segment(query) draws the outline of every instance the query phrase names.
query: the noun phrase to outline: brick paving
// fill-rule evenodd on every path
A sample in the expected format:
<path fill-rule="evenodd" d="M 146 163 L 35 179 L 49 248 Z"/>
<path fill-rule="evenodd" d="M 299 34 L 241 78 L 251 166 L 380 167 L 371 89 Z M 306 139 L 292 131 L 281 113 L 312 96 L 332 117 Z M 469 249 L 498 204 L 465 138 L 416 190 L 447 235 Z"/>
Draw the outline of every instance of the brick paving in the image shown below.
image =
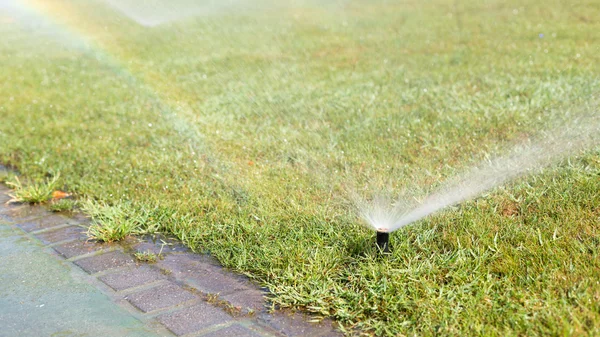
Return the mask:
<path fill-rule="evenodd" d="M 184 335 L 210 328 L 216 325 L 222 325 L 234 321 L 233 317 L 221 309 L 206 303 L 197 303 L 199 304 L 171 313 L 169 313 L 158 316 L 157 319 L 171 331 L 178 336 Z"/>
<path fill-rule="evenodd" d="M 111 249 L 109 245 L 86 241 L 80 240 L 76 240 L 53 246 L 53 249 L 66 259 L 68 259 L 93 253 L 103 250 Z"/>
<path fill-rule="evenodd" d="M 67 218 L 59 215 L 49 215 L 41 218 L 33 219 L 28 221 L 22 222 L 17 224 L 17 226 L 24 230 L 28 232 L 37 231 L 52 228 L 61 225 L 66 225 L 72 222 Z"/>
<path fill-rule="evenodd" d="M 135 266 L 130 266 L 120 271 L 114 273 L 110 273 L 99 277 L 101 281 L 116 291 L 121 291 L 142 286 L 153 282 L 157 282 L 168 279 L 166 275 L 160 272 L 156 268 L 152 268 L 146 265 L 133 265 Z"/>
<path fill-rule="evenodd" d="M 90 281 L 121 305 L 138 312 L 149 326 L 160 324 L 177 336 L 246 336 L 251 337 L 274 336 L 341 336 L 331 321 L 326 320 L 317 324 L 309 323 L 305 315 L 280 312 L 268 313 L 265 291 L 244 277 L 225 270 L 213 259 L 207 256 L 192 253 L 189 249 L 171 239 L 165 238 L 153 239 L 131 238 L 120 244 L 99 243 L 86 241 L 85 232 L 90 220 L 78 215 L 70 217 L 50 212 L 40 206 L 7 204 L 9 189 L 0 184 L 0 221 L 7 222 L 22 230 L 24 235 L 38 240 L 58 257 L 70 261 L 88 273 Z M 163 258 L 153 264 L 136 261 L 132 253 L 147 251 L 161 254 Z"/>

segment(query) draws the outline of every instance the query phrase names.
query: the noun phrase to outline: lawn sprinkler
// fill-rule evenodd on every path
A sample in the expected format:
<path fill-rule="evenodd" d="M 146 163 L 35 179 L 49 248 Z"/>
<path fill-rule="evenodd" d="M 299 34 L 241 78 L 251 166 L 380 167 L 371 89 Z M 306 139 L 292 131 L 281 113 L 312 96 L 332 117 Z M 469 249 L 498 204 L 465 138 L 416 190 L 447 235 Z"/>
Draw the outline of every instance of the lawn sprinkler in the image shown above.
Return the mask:
<path fill-rule="evenodd" d="M 389 238 L 390 233 L 386 231 L 378 230 L 376 233 L 376 244 L 379 250 L 383 253 L 388 254 L 390 253 Z"/>

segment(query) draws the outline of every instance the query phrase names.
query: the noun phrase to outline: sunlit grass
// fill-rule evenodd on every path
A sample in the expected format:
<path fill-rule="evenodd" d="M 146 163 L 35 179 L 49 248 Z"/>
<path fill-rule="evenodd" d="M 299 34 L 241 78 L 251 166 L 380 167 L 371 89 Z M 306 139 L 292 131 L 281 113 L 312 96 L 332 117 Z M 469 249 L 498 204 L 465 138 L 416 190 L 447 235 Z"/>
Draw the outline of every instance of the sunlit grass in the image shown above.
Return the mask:
<path fill-rule="evenodd" d="M 580 154 L 539 174 L 525 178 L 392 234 L 393 253 L 387 258 L 377 257 L 373 233 L 360 224 L 347 191 L 369 195 L 378 185 L 395 194 L 410 190 L 418 197 L 452 175 L 545 127 L 553 118 L 566 116 L 597 92 L 600 57 L 597 51 L 599 7 L 592 1 L 573 5 L 560 2 L 416 2 L 352 1 L 339 5 L 311 3 L 268 10 L 196 18 L 149 28 L 138 25 L 99 2 L 34 1 L 54 22 L 54 27 L 69 34 L 48 34 L 34 29 L 39 17 L 1 21 L 0 33 L 12 39 L 0 40 L 0 162 L 14 166 L 34 182 L 60 170 L 62 184 L 88 202 L 82 208 L 96 219 L 89 235 L 103 241 L 117 240 L 132 233 L 167 231 L 197 251 L 210 253 L 228 267 L 246 274 L 270 288 L 273 302 L 282 307 L 294 307 L 337 319 L 349 332 L 354 328 L 378 335 L 564 335 L 600 333 L 599 286 L 600 159 L 597 148 Z"/>
<path fill-rule="evenodd" d="M 92 224 L 88 227 L 87 236 L 91 239 L 103 242 L 111 242 L 121 240 L 130 235 L 141 233 L 141 227 L 145 222 L 143 218 L 137 217 L 134 211 L 130 211 L 126 205 L 121 204 L 113 206 L 88 200 L 87 202 L 82 203 L 82 208 L 85 213 L 91 216 L 92 220 Z"/>
<path fill-rule="evenodd" d="M 16 202 L 37 204 L 46 202 L 52 198 L 52 194 L 55 190 L 58 184 L 60 174 L 56 174 L 53 178 L 40 182 L 29 182 L 23 183 L 16 175 L 10 180 L 5 183 L 14 190 L 11 194 L 12 201 Z"/>

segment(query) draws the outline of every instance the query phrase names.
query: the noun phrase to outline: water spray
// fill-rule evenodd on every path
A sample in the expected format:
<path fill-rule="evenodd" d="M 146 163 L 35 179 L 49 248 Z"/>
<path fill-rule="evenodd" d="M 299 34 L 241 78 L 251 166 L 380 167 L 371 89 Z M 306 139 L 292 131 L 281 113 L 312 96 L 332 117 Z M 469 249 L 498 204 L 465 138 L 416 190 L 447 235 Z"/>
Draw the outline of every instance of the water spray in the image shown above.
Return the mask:
<path fill-rule="evenodd" d="M 462 174 L 448 180 L 420 202 L 412 206 L 400 201 L 392 201 L 385 197 L 375 197 L 372 202 L 359 202 L 360 215 L 371 228 L 377 231 L 377 246 L 384 252 L 389 252 L 389 233 L 401 228 L 449 206 L 474 198 L 482 193 L 506 182 L 534 172 L 538 169 L 545 167 L 575 154 L 580 151 L 587 150 L 600 144 L 600 113 L 596 113 L 597 100 L 590 103 L 592 111 L 586 111 L 586 106 L 580 108 L 581 112 L 567 122 L 555 121 L 554 124 L 559 125 L 545 132 L 541 131 L 536 135 L 532 136 L 529 141 L 517 145 L 506 154 L 492 159 L 486 160 Z"/>

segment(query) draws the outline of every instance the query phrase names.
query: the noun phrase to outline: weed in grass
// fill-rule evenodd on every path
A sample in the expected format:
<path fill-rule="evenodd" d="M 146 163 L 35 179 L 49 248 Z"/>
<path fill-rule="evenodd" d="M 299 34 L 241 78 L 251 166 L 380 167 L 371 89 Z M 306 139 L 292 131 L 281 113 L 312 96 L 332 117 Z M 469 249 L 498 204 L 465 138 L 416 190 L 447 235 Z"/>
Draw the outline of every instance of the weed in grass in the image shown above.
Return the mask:
<path fill-rule="evenodd" d="M 52 198 L 52 194 L 58 183 L 58 179 L 60 178 L 60 174 L 56 174 L 54 177 L 44 182 L 37 183 L 35 182 L 24 185 L 16 175 L 12 181 L 8 181 L 7 184 L 15 190 L 10 194 L 12 198 L 12 202 L 32 203 L 34 204 L 46 202 Z"/>

